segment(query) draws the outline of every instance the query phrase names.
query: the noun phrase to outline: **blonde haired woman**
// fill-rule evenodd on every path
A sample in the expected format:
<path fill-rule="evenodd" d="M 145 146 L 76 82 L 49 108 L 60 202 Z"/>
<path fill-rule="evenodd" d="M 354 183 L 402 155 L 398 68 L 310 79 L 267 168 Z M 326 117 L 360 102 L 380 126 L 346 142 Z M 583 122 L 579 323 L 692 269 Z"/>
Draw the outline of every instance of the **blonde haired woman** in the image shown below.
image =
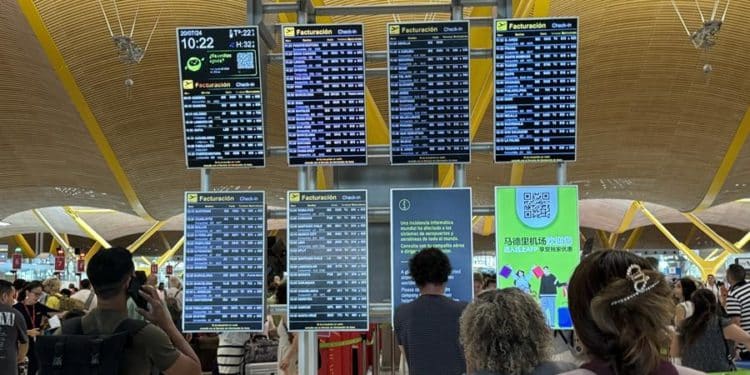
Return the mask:
<path fill-rule="evenodd" d="M 61 283 L 59 279 L 55 278 L 49 278 L 43 282 L 43 289 L 47 295 L 45 305 L 50 308 L 55 310 L 59 310 L 62 297 L 60 293 L 61 287 Z"/>

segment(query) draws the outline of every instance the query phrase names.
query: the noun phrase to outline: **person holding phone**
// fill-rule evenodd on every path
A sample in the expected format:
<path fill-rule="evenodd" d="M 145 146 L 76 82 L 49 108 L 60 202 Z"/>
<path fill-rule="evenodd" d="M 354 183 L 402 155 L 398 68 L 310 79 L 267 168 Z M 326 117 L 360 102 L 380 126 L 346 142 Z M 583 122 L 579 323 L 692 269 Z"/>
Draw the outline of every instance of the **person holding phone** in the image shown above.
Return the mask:
<path fill-rule="evenodd" d="M 125 375 L 148 374 L 156 370 L 167 375 L 199 375 L 201 371 L 200 361 L 193 350 L 175 326 L 164 304 L 160 299 L 155 288 L 143 285 L 136 277 L 131 252 L 121 247 L 114 247 L 99 252 L 91 258 L 87 267 L 87 272 L 98 300 L 98 304 L 81 322 L 85 332 L 87 327 L 95 327 L 96 331 L 103 334 L 112 334 L 122 321 L 127 319 L 127 301 L 130 296 L 138 306 L 138 312 L 150 323 L 132 336 L 132 343 L 123 353 L 124 358 L 118 373 Z"/>

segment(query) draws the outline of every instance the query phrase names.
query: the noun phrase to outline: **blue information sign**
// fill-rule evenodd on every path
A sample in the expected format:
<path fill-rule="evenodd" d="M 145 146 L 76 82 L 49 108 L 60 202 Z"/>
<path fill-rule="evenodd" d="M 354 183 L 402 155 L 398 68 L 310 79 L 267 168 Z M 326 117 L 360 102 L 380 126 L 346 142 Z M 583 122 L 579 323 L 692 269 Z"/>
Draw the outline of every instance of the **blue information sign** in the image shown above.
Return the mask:
<path fill-rule="evenodd" d="M 471 225 L 472 213 L 471 188 L 441 189 L 391 189 L 391 241 L 392 311 L 401 304 L 411 302 L 419 296 L 419 291 L 410 276 L 408 266 L 409 260 L 414 254 L 427 247 L 437 247 L 448 255 L 453 269 L 447 285 L 446 295 L 457 300 L 470 301 L 473 296 L 472 261 L 473 238 Z"/>

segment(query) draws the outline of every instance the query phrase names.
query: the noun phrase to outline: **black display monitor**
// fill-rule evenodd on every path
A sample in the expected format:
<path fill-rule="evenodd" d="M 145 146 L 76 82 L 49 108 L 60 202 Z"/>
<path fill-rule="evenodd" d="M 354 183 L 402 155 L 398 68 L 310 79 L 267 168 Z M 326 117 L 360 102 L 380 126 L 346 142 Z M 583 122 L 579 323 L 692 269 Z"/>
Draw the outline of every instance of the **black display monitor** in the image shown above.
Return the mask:
<path fill-rule="evenodd" d="M 571 161 L 576 160 L 578 45 L 578 18 L 515 19 L 494 20 L 495 111 L 494 153 L 496 162 L 539 161 Z"/>
<path fill-rule="evenodd" d="M 470 58 L 469 35 L 469 23 L 465 21 L 448 22 L 388 23 L 388 70 L 391 148 L 391 163 L 396 164 L 470 163 L 470 119 L 469 62 Z"/>
<path fill-rule="evenodd" d="M 184 255 L 185 267 L 184 290 L 183 327 L 185 332 L 263 331 L 265 319 L 264 309 L 265 297 L 264 279 L 265 229 L 265 192 L 187 192 L 185 196 L 185 234 Z"/>
<path fill-rule="evenodd" d="M 252 26 L 213 28 L 177 28 L 177 39 L 186 159 L 188 168 L 264 167 L 265 163 L 263 101 L 257 27 Z"/>
<path fill-rule="evenodd" d="M 368 245 L 367 190 L 337 190 L 333 191 L 288 192 L 288 285 L 288 328 L 293 331 L 364 331 L 368 329 L 369 320 L 368 307 Z"/>
<path fill-rule="evenodd" d="M 365 121 L 365 64 L 363 26 L 359 24 L 350 25 L 338 24 L 334 25 L 282 25 L 283 56 L 288 162 L 290 166 L 321 165 L 363 165 L 367 163 L 367 151 Z"/>

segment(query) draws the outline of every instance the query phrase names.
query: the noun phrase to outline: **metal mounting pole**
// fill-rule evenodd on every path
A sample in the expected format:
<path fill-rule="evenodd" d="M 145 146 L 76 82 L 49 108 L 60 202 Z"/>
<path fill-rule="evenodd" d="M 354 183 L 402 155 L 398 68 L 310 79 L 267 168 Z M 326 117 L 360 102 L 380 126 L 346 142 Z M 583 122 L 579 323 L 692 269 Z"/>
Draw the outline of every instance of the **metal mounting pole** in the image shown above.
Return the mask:
<path fill-rule="evenodd" d="M 497 18 L 511 18 L 513 15 L 513 11 L 512 0 L 498 0 L 496 7 Z"/>
<path fill-rule="evenodd" d="M 557 184 L 560 185 L 565 185 L 567 182 L 567 164 L 564 162 L 558 162 L 557 165 L 556 173 L 557 179 Z"/>
<path fill-rule="evenodd" d="M 201 170 L 200 189 L 202 192 L 206 192 L 210 191 L 211 187 L 211 170 L 206 168 L 202 168 Z"/>

